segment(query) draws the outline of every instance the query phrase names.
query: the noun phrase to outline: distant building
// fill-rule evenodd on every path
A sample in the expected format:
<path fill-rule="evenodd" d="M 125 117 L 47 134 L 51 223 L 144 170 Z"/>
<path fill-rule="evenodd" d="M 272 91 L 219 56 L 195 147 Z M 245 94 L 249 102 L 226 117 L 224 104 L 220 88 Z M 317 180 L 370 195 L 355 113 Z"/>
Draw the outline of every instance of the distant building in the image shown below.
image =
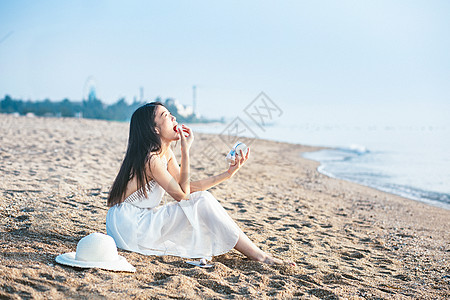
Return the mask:
<path fill-rule="evenodd" d="M 96 95 L 95 87 L 93 86 L 91 86 L 89 92 L 88 97 L 88 101 L 94 101 L 96 98 L 97 100 Z"/>
<path fill-rule="evenodd" d="M 183 117 L 184 118 L 188 118 L 192 116 L 193 114 L 193 107 L 191 106 L 186 106 L 180 103 L 176 100 L 172 98 L 170 98 L 165 101 L 165 105 L 169 107 L 175 107 L 178 115 Z"/>

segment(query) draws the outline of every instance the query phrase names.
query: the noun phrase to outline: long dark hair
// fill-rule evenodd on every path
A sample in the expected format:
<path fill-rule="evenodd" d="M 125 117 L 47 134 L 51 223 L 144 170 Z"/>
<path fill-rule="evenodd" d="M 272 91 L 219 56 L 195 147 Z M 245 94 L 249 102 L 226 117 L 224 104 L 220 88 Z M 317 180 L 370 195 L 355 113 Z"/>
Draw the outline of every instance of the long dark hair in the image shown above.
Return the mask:
<path fill-rule="evenodd" d="M 136 176 L 137 180 L 138 190 L 147 185 L 149 181 L 145 168 L 149 161 L 152 153 L 160 153 L 161 149 L 161 140 L 155 129 L 155 119 L 157 106 L 165 106 L 159 102 L 152 102 L 139 107 L 133 114 L 130 123 L 129 137 L 127 151 L 118 174 L 111 188 L 106 204 L 110 207 L 123 202 L 123 198 L 126 192 L 127 185 L 130 179 Z M 144 187 L 143 191 L 146 195 L 146 190 Z"/>

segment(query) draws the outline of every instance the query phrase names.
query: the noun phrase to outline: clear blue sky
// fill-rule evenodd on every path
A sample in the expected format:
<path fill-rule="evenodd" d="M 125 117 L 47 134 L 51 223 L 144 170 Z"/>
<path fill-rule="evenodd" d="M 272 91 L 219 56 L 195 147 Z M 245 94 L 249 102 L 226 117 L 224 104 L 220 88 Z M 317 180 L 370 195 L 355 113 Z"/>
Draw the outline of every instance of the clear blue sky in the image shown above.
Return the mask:
<path fill-rule="evenodd" d="M 173 97 L 185 104 L 192 104 L 192 85 L 198 85 L 198 107 L 201 114 L 214 117 L 241 115 L 244 107 L 261 91 L 265 91 L 284 111 L 283 118 L 296 122 L 295 116 L 306 119 L 315 117 L 342 118 L 354 117 L 356 112 L 361 119 L 372 118 L 389 110 L 395 115 L 405 112 L 404 118 L 445 118 L 450 108 L 450 1 L 245 1 L 19 1 L 0 1 L 0 97 L 8 94 L 15 98 L 60 100 L 66 97 L 73 100 L 81 100 L 86 80 L 92 76 L 97 86 L 97 94 L 104 102 L 111 103 L 124 96 L 130 103 L 142 85 L 146 99 Z M 339 117 L 334 113 L 340 108 Z"/>

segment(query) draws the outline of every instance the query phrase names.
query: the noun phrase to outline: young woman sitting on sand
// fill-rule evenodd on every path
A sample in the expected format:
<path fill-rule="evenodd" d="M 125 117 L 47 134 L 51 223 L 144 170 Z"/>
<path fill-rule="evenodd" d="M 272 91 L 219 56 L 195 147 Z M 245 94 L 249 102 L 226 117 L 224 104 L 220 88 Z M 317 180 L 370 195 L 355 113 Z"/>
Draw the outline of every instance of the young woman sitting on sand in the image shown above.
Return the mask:
<path fill-rule="evenodd" d="M 119 172 L 112 186 L 107 202 L 109 208 L 106 219 L 107 234 L 113 237 L 119 248 L 147 255 L 171 255 L 188 258 L 209 258 L 226 253 L 234 248 L 253 260 L 270 264 L 281 264 L 286 263 L 266 253 L 253 244 L 226 212 L 213 195 L 206 190 L 232 177 L 242 166 L 248 160 L 249 150 L 244 158 L 242 150 L 226 172 L 200 181 L 190 181 L 190 148 L 195 137 L 190 127 L 183 125 L 182 130 L 177 128 L 176 118 L 159 102 L 152 102 L 137 109 L 133 114 L 131 119 L 128 145 L 126 154 Z M 170 146 L 171 142 L 181 140 L 181 165 L 180 167 Z M 177 201 L 158 207 L 166 191 Z"/>

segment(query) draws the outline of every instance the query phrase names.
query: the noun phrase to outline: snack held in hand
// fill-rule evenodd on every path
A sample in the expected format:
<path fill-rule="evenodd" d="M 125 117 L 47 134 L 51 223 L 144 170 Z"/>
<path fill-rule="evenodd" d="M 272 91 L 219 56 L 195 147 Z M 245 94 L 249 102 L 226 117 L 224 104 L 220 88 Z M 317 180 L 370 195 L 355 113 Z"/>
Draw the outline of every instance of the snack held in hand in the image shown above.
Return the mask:
<path fill-rule="evenodd" d="M 173 127 L 174 131 L 179 132 L 181 131 L 185 133 L 184 135 L 187 136 L 188 134 L 187 130 L 184 128 L 183 128 L 182 124 L 178 124 Z"/>
<path fill-rule="evenodd" d="M 244 156 L 246 155 L 248 151 L 248 147 L 243 143 L 241 142 L 237 142 L 232 148 L 226 157 L 227 162 L 230 163 L 234 162 L 236 155 L 236 154 L 240 155 L 240 150 L 242 150 Z"/>

